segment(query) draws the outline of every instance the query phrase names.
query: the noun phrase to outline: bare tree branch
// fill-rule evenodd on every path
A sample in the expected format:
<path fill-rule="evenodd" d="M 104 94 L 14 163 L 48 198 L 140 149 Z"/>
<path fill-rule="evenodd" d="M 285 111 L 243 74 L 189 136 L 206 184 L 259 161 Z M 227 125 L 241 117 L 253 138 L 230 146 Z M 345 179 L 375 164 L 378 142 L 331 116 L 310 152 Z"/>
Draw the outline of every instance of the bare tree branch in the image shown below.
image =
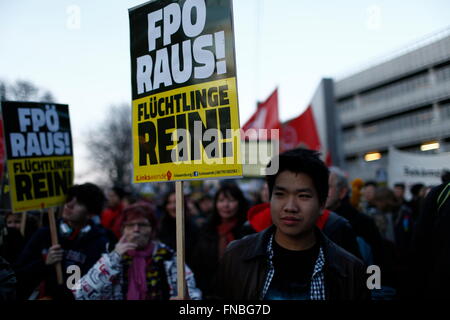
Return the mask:
<path fill-rule="evenodd" d="M 19 101 L 47 102 L 55 102 L 55 98 L 51 92 L 47 90 L 42 93 L 42 89 L 38 88 L 36 85 L 29 81 L 25 80 L 18 80 L 13 84 L 9 84 L 0 81 L 0 100 Z"/>
<path fill-rule="evenodd" d="M 112 184 L 124 185 L 125 186 L 131 184 L 132 159 L 131 114 L 131 108 L 129 104 L 123 104 L 119 105 L 111 106 L 110 111 L 102 123 L 96 128 L 91 130 L 88 135 L 87 142 L 87 148 L 90 155 L 92 165 L 94 169 L 103 171 L 109 178 Z"/>

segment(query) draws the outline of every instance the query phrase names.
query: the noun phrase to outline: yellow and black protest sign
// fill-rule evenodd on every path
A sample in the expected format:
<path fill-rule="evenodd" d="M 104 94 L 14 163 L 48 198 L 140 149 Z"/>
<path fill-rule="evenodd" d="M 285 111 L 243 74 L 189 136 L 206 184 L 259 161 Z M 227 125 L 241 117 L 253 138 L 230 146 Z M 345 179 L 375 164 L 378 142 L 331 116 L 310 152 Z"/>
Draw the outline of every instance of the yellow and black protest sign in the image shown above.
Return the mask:
<path fill-rule="evenodd" d="M 131 48 L 133 147 L 134 182 L 146 182 L 199 179 L 238 176 L 242 176 L 239 117 L 236 76 L 231 1 L 179 0 L 181 1 L 154 1 L 129 10 Z"/>
<path fill-rule="evenodd" d="M 26 102 L 2 102 L 2 112 L 4 123 L 4 131 L 7 159 L 7 167 L 9 178 L 12 211 L 17 212 L 63 205 L 68 188 L 73 185 L 73 153 L 69 114 L 67 105 Z"/>

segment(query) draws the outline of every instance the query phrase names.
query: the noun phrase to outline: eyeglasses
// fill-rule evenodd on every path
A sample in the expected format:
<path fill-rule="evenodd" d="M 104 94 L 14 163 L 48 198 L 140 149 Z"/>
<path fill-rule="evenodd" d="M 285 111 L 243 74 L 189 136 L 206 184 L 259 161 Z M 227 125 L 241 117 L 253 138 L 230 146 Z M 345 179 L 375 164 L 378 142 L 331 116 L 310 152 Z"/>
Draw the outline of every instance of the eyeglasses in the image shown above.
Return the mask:
<path fill-rule="evenodd" d="M 124 227 L 127 228 L 133 228 L 134 226 L 138 226 L 140 228 L 145 228 L 150 227 L 152 226 L 148 223 L 142 222 L 138 222 L 140 223 L 124 223 Z"/>

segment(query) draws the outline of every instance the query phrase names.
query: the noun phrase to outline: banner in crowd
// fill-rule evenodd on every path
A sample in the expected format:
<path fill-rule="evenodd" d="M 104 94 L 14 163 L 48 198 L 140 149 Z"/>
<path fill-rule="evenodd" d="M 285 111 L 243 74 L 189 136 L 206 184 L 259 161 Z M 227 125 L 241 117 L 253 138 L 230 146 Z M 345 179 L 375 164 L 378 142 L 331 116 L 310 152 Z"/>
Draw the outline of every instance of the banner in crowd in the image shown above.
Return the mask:
<path fill-rule="evenodd" d="M 438 154 L 426 155 L 408 152 L 400 151 L 392 146 L 389 150 L 388 165 L 388 183 L 390 187 L 393 187 L 395 183 L 405 183 L 407 191 L 412 184 L 421 183 L 427 186 L 435 186 L 441 184 L 441 175 L 443 170 L 450 170 L 450 153 L 448 152 Z"/>
<path fill-rule="evenodd" d="M 68 188 L 73 184 L 73 156 L 72 141 L 68 106 L 58 104 L 26 102 L 2 102 L 2 114 L 4 122 L 4 133 L 12 210 L 18 212 L 63 205 Z"/>
<path fill-rule="evenodd" d="M 233 25 L 231 0 L 219 1 L 191 0 L 168 1 L 149 2 L 129 10 L 131 59 L 133 152 L 134 182 L 145 182 L 168 181 L 242 176 L 240 153 L 239 111 L 238 106 L 235 61 Z"/>

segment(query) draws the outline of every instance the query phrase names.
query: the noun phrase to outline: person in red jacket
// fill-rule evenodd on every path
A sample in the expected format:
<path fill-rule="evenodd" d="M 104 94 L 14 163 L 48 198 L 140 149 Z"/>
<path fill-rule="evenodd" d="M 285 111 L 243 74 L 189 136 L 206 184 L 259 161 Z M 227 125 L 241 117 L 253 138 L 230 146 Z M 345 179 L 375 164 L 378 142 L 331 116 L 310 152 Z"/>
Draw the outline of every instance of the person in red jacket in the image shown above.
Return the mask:
<path fill-rule="evenodd" d="M 107 196 L 108 201 L 106 209 L 102 212 L 101 218 L 101 222 L 102 226 L 113 231 L 118 240 L 121 236 L 121 223 L 123 218 L 122 216 L 122 212 L 125 206 L 123 200 L 126 194 L 124 189 L 118 186 L 114 186 L 111 190 L 108 191 Z"/>

